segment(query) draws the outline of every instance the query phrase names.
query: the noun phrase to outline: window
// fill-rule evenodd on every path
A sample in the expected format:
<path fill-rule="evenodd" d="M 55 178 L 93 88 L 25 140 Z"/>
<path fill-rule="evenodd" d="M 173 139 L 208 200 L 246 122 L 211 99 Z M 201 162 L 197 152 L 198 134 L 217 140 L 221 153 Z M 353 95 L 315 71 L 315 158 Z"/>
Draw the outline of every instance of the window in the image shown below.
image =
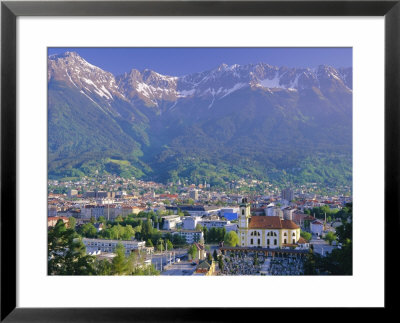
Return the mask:
<path fill-rule="evenodd" d="M 242 208 L 242 215 L 244 215 L 244 210 Z"/>
<path fill-rule="evenodd" d="M 260 245 L 260 239 L 258 239 L 258 245 Z"/>
<path fill-rule="evenodd" d="M 274 245 L 277 245 L 277 239 L 274 239 Z"/>
<path fill-rule="evenodd" d="M 284 236 L 287 236 L 287 233 L 285 231 Z"/>
<path fill-rule="evenodd" d="M 284 244 L 286 244 L 287 243 L 287 239 L 284 239 Z"/>
<path fill-rule="evenodd" d="M 270 240 L 268 238 L 267 240 L 267 244 L 269 247 L 270 243 Z"/>
<path fill-rule="evenodd" d="M 253 239 L 251 239 L 250 244 L 253 244 Z"/>
<path fill-rule="evenodd" d="M 295 232 L 293 232 L 292 235 L 294 238 L 296 236 Z"/>
<path fill-rule="evenodd" d="M 292 243 L 295 244 L 295 239 L 294 240 L 293 238 Z"/>

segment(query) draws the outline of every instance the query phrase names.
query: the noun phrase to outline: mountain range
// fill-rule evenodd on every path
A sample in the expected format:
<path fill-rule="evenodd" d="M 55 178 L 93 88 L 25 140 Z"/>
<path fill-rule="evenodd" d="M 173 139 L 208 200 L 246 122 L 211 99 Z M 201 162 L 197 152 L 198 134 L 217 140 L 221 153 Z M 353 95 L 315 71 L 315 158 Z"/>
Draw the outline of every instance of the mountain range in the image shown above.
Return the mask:
<path fill-rule="evenodd" d="M 49 175 L 54 177 L 79 176 L 93 172 L 112 172 L 124 176 L 136 176 L 166 182 L 182 178 L 219 185 L 236 178 L 248 176 L 273 180 L 280 182 L 322 182 L 328 185 L 347 185 L 351 184 L 352 122 L 352 68 L 335 68 L 324 65 L 313 68 L 298 68 L 278 67 L 263 63 L 243 65 L 222 65 L 210 70 L 182 76 L 163 75 L 149 69 L 141 70 L 134 69 L 121 75 L 115 75 L 91 64 L 74 52 L 48 56 L 48 93 Z"/>

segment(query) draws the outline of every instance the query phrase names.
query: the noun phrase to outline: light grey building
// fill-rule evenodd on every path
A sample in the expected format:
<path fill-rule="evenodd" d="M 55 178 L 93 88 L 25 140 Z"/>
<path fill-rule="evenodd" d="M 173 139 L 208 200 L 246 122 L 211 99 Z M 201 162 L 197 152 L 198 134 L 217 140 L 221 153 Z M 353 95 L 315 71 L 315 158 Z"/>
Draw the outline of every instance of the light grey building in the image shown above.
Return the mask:
<path fill-rule="evenodd" d="M 83 238 L 82 240 L 86 248 L 86 253 L 93 253 L 94 251 L 109 252 L 114 252 L 118 244 L 122 244 L 125 248 L 127 255 L 134 251 L 145 249 L 145 241 L 129 240 L 119 240 L 97 239 Z"/>

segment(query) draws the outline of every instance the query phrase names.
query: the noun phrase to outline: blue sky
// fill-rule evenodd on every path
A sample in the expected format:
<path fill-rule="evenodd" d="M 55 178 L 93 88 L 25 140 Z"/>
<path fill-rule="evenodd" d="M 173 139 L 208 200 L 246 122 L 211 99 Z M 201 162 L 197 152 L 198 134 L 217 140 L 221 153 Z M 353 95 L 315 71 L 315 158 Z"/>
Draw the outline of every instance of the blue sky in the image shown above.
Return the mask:
<path fill-rule="evenodd" d="M 272 65 L 294 67 L 315 67 L 322 64 L 338 67 L 352 67 L 352 48 L 254 48 L 208 48 L 204 47 L 192 48 L 72 48 L 48 48 L 48 54 L 58 54 L 67 51 L 75 51 L 90 63 L 114 74 L 119 75 L 134 68 L 140 70 L 147 68 L 162 74 L 177 76 L 212 69 L 224 63 L 229 65 L 236 64 L 240 65 L 263 62 Z"/>

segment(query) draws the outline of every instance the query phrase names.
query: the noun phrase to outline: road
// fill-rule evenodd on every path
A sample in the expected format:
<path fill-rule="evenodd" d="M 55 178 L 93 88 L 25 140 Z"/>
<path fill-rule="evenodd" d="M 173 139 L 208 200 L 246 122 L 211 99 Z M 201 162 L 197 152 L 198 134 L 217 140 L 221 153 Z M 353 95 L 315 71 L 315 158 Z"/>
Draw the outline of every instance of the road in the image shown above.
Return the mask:
<path fill-rule="evenodd" d="M 326 255 L 326 253 L 329 253 L 336 247 L 329 245 L 329 243 L 322 239 L 316 239 L 316 235 L 315 237 L 314 235 L 310 241 L 310 244 L 312 244 L 314 248 L 314 252 L 319 254 L 322 255 Z"/>
<path fill-rule="evenodd" d="M 161 273 L 161 275 L 174 276 L 178 276 L 176 275 L 183 276 L 192 275 L 196 268 L 196 266 L 193 266 L 191 262 L 187 261 L 181 261 L 181 262 L 170 265 L 166 267 L 166 270 Z"/>
<path fill-rule="evenodd" d="M 150 258 L 152 263 L 155 267 L 158 271 L 170 262 L 170 259 L 173 263 L 174 261 L 174 255 L 175 253 L 175 258 L 183 256 L 187 254 L 187 250 L 183 249 L 178 249 L 180 250 L 174 250 L 171 252 L 163 253 L 159 253 L 153 254 Z"/>

